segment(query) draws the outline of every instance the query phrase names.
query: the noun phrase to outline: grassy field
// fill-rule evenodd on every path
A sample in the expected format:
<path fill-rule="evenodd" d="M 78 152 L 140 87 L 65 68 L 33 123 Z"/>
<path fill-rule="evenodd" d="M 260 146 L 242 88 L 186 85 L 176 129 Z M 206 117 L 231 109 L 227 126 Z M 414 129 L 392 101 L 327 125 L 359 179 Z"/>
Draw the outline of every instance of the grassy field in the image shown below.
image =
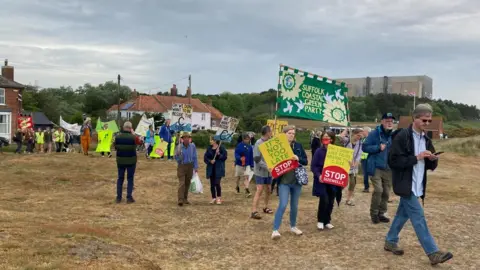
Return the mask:
<path fill-rule="evenodd" d="M 283 237 L 277 243 L 270 239 L 273 216 L 266 216 L 260 221 L 248 219 L 252 200 L 234 193 L 233 166 L 229 163 L 226 177 L 223 181 L 224 205 L 209 205 L 209 185 L 203 178 L 205 194 L 191 196 L 192 206 L 180 208 L 176 205 L 176 167 L 174 163 L 160 160 L 150 161 L 140 158 L 136 175 L 134 196 L 137 202 L 131 205 L 114 203 L 116 175 L 115 160 L 97 156 L 85 157 L 81 154 L 17 155 L 7 153 L 0 156 L 1 197 L 0 202 L 0 269 L 308 269 L 432 269 L 409 223 L 401 234 L 401 244 L 406 250 L 404 257 L 397 257 L 383 251 L 384 238 L 390 225 L 371 225 L 368 208 L 371 194 L 361 193 L 362 184 L 357 185 L 356 206 L 350 207 L 343 203 L 334 209 L 332 224 L 336 226 L 332 231 L 316 231 L 317 198 L 311 196 L 311 183 L 303 190 L 299 208 L 298 226 L 305 234 L 299 238 L 288 233 L 288 208 L 281 229 Z M 477 249 L 480 242 L 480 182 L 476 181 L 480 160 L 445 152 L 437 171 L 430 174 L 425 211 L 431 231 L 440 247 L 454 252 L 454 260 L 436 268 L 443 269 L 478 269 L 480 265 Z M 393 217 L 398 201 L 396 197 L 394 203 L 390 204 L 389 215 Z M 276 208 L 278 198 L 273 196 L 272 208 Z M 202 163 L 201 177 L 205 170 Z"/>

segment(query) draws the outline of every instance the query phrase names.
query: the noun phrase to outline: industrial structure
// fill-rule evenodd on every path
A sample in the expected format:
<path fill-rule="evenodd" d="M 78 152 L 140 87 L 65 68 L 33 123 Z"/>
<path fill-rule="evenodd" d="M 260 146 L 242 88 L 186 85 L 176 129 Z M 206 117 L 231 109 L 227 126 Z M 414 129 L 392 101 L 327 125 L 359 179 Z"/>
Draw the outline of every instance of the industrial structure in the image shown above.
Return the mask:
<path fill-rule="evenodd" d="M 386 76 L 382 77 L 347 78 L 340 78 L 335 80 L 345 82 L 349 90 L 348 96 L 360 97 L 372 94 L 379 94 L 383 93 L 388 94 L 397 94 L 415 96 L 418 98 L 433 98 L 433 79 L 425 75 L 419 75 L 415 76 L 394 76 L 390 77 Z"/>

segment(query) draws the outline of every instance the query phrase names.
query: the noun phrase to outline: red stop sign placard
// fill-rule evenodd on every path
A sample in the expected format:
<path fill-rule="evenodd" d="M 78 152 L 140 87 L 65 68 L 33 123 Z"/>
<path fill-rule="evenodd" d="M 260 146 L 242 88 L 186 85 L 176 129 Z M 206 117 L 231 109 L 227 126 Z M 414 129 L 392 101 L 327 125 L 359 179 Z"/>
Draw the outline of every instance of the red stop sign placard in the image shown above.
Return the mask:
<path fill-rule="evenodd" d="M 348 185 L 348 173 L 342 168 L 338 166 L 328 166 L 323 169 L 321 178 L 323 183 L 338 186 L 344 188 Z"/>

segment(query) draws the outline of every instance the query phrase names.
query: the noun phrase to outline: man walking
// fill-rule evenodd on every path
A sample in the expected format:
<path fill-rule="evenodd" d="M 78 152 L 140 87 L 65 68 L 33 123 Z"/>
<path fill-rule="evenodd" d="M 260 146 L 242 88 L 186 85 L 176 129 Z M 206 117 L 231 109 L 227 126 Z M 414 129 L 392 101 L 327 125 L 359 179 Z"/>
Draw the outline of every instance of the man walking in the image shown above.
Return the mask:
<path fill-rule="evenodd" d="M 251 218 L 256 219 L 262 219 L 257 210 L 260 198 L 263 192 L 265 192 L 265 206 L 263 209 L 264 214 L 272 214 L 273 210 L 268 207 L 271 192 L 270 187 L 272 183 L 272 178 L 271 174 L 263 157 L 258 147 L 263 143 L 269 140 L 272 136 L 272 132 L 270 126 L 263 126 L 261 130 L 262 137 L 256 141 L 253 151 L 254 167 L 254 172 L 256 184 L 256 192 L 253 201 L 252 209 Z"/>
<path fill-rule="evenodd" d="M 194 172 L 196 173 L 198 172 L 198 168 L 197 151 L 195 145 L 191 141 L 191 135 L 187 132 L 183 132 L 181 136 L 182 141 L 177 147 L 175 153 L 175 159 L 178 165 L 177 170 L 177 175 L 179 179 L 178 198 L 178 206 L 182 206 L 185 204 L 189 205 L 190 203 L 188 200 L 188 194 L 191 181 Z"/>
<path fill-rule="evenodd" d="M 438 164 L 438 156 L 434 154 L 435 150 L 431 140 L 425 134 L 425 129 L 432 121 L 432 107 L 428 104 L 419 104 L 415 109 L 413 113 L 413 122 L 408 128 L 397 131 L 393 135 L 393 140 L 389 156 L 389 164 L 392 170 L 393 187 L 394 193 L 401 197 L 395 218 L 387 235 L 384 249 L 391 252 L 396 255 L 403 255 L 404 251 L 398 247 L 399 234 L 406 222 L 410 220 L 421 245 L 429 259 L 432 265 L 446 262 L 454 256 L 449 252 L 444 252 L 439 250 L 432 236 L 429 231 L 426 221 L 423 208 L 418 199 L 420 197 L 423 201 L 425 197 L 427 178 L 427 170 L 435 170 Z"/>
<path fill-rule="evenodd" d="M 367 174 L 372 176 L 371 180 L 374 187 L 374 191 L 372 195 L 370 210 L 371 219 L 374 224 L 382 223 L 389 223 L 390 219 L 386 215 L 391 185 L 391 180 L 392 174 L 387 162 L 388 158 L 388 154 L 391 144 L 391 138 L 394 118 L 392 113 L 385 113 L 382 117 L 381 125 L 377 126 L 376 129 L 370 132 L 361 149 L 368 154 L 367 163 Z"/>
<path fill-rule="evenodd" d="M 168 117 L 165 121 L 164 125 L 162 125 L 159 133 L 159 137 L 165 142 L 167 142 L 167 147 L 166 151 L 167 159 L 170 160 L 172 159 L 171 147 L 172 139 L 172 133 L 170 129 L 170 120 Z M 163 156 L 162 159 L 164 158 Z"/>
<path fill-rule="evenodd" d="M 123 130 L 115 137 L 114 146 L 116 150 L 116 159 L 118 171 L 117 189 L 117 193 L 116 202 L 119 203 L 122 201 L 122 197 L 123 185 L 125 178 L 125 170 L 127 173 L 127 203 L 134 203 L 135 201 L 132 195 L 133 191 L 134 183 L 134 177 L 136 166 L 137 161 L 137 157 L 136 150 L 137 146 L 142 144 L 141 140 L 136 136 L 132 127 L 132 123 L 128 121 L 123 124 Z"/>

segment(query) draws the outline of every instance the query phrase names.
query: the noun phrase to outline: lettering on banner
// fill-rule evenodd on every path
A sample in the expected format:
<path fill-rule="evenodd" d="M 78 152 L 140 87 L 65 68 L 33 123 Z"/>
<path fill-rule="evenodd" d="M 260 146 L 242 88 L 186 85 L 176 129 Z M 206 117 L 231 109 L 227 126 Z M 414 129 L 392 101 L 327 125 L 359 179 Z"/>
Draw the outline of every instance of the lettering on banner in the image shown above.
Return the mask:
<path fill-rule="evenodd" d="M 304 83 L 301 87 L 301 99 L 305 100 L 306 102 L 304 107 L 304 111 L 310 113 L 321 114 L 324 108 L 325 99 L 324 98 L 324 94 L 325 90 L 311 85 L 305 84 Z"/>

